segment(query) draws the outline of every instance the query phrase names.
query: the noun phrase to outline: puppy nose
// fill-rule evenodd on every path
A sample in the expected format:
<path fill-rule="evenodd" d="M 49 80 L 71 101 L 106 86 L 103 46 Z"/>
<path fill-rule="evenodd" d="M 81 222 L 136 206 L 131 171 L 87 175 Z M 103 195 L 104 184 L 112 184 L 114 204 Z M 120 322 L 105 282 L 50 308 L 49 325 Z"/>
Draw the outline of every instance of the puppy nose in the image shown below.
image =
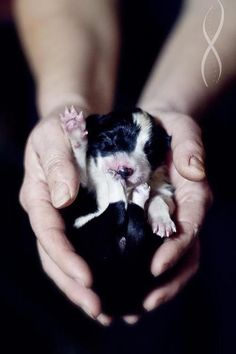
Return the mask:
<path fill-rule="evenodd" d="M 126 179 L 132 175 L 134 171 L 132 168 L 124 167 L 120 167 L 122 168 L 119 168 L 117 172 L 122 178 Z"/>

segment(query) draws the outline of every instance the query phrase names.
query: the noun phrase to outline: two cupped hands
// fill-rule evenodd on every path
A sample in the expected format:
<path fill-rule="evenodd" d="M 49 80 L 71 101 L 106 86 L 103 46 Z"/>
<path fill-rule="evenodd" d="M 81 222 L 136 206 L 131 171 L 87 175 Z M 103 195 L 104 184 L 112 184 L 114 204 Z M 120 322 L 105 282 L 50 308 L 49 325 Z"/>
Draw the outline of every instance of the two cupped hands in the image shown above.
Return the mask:
<path fill-rule="evenodd" d="M 58 287 L 73 303 L 81 308 L 92 318 L 104 325 L 109 325 L 113 319 L 102 312 L 100 299 L 92 289 L 92 274 L 86 262 L 77 254 L 67 238 L 65 232 L 65 224 L 58 210 L 72 203 L 76 197 L 79 189 L 79 172 L 76 166 L 69 142 L 61 126 L 59 117 L 54 115 L 40 121 L 32 131 L 27 141 L 25 153 L 25 171 L 24 178 L 20 193 L 20 202 L 27 213 L 33 230 L 36 236 L 38 250 L 43 269 Z M 156 252 L 151 262 L 151 271 L 156 277 L 172 267 L 182 259 L 181 265 L 175 275 L 168 282 L 154 290 L 145 299 L 143 305 L 146 310 L 150 311 L 173 298 L 197 271 L 199 264 L 200 247 L 197 235 L 212 199 L 211 192 L 205 177 L 204 160 L 204 150 L 201 137 L 201 131 L 197 123 L 189 116 L 171 111 L 158 111 L 148 112 L 158 118 L 161 122 L 169 135 L 172 136 L 171 147 L 172 152 L 169 167 L 170 180 L 175 188 L 177 234 L 173 235 L 164 242 Z M 138 318 L 131 315 L 124 318 L 127 322 L 134 323 Z"/>

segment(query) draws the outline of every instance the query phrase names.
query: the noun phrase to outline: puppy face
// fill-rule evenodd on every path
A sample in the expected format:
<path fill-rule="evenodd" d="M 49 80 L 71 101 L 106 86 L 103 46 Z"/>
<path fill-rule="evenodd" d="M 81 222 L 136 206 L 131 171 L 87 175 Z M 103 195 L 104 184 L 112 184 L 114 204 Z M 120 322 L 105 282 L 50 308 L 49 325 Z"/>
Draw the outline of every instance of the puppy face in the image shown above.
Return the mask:
<path fill-rule="evenodd" d="M 98 167 L 104 171 L 112 173 L 118 178 L 124 179 L 128 185 L 136 185 L 146 182 L 149 178 L 151 171 L 154 170 L 164 162 L 168 148 L 169 138 L 164 129 L 148 114 L 140 109 L 122 112 L 113 112 L 107 115 L 93 115 L 88 117 L 86 125 L 88 132 L 88 145 L 87 156 L 94 159 Z"/>

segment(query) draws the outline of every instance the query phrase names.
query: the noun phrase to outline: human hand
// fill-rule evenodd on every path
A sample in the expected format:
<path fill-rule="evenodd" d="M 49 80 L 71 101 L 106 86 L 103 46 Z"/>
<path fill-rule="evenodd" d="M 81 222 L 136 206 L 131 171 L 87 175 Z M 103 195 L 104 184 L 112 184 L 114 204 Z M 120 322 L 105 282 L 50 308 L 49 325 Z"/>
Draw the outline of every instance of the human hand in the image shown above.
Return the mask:
<path fill-rule="evenodd" d="M 170 159 L 169 166 L 170 179 L 175 189 L 177 234 L 173 235 L 164 242 L 156 252 L 153 258 L 151 266 L 151 270 L 154 276 L 158 276 L 175 265 L 185 255 L 183 262 L 173 278 L 168 282 L 151 292 L 144 301 L 144 309 L 151 310 L 174 297 L 187 282 L 196 272 L 198 268 L 200 250 L 197 235 L 212 197 L 210 189 L 205 178 L 204 165 L 204 151 L 201 136 L 201 130 L 194 120 L 188 116 L 172 112 L 155 112 L 155 116 L 159 117 L 162 124 L 172 138 L 171 149 L 172 147 L 172 155 Z"/>
<path fill-rule="evenodd" d="M 61 127 L 59 118 L 53 116 L 38 123 L 31 133 L 26 146 L 25 157 L 25 174 L 23 184 L 20 193 L 20 201 L 25 210 L 28 214 L 32 228 L 36 236 L 38 249 L 44 271 L 73 303 L 80 307 L 91 317 L 98 320 L 103 324 L 108 324 L 110 319 L 101 313 L 101 305 L 99 297 L 91 290 L 92 276 L 89 268 L 85 261 L 74 251 L 65 234 L 65 226 L 61 216 L 57 209 L 64 207 L 72 203 L 78 193 L 79 185 L 79 172 L 75 166 L 73 156 L 70 145 Z"/>

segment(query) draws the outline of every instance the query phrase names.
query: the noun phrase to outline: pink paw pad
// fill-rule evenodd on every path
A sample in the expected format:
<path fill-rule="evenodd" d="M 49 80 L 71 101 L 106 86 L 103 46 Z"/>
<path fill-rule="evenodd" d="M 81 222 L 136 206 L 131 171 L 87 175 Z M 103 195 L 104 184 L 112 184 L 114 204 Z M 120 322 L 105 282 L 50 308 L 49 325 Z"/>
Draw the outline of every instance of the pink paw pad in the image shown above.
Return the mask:
<path fill-rule="evenodd" d="M 66 132 L 71 133 L 75 131 L 80 131 L 81 138 L 87 135 L 88 133 L 86 130 L 86 124 L 84 116 L 82 110 L 79 114 L 76 110 L 72 105 L 70 109 L 69 110 L 67 106 L 65 109 L 64 114 L 60 114 L 60 118 L 63 126 Z"/>

